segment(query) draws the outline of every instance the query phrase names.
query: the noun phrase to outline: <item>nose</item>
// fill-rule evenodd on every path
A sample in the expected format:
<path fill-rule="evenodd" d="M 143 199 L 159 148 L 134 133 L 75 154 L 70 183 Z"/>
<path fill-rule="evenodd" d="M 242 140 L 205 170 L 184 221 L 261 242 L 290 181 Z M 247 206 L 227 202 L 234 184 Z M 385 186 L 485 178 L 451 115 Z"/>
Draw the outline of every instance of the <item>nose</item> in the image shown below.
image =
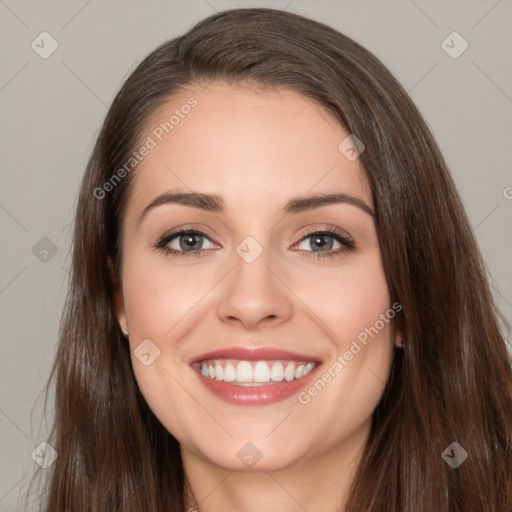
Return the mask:
<path fill-rule="evenodd" d="M 272 268 L 272 264 L 267 255 L 268 251 L 264 251 L 253 263 L 248 263 L 236 254 L 234 256 L 234 268 L 226 277 L 217 307 L 217 314 L 220 320 L 226 323 L 237 324 L 251 330 L 270 325 L 276 326 L 288 320 L 292 315 L 293 311 L 292 292 L 284 283 L 277 269 Z"/>

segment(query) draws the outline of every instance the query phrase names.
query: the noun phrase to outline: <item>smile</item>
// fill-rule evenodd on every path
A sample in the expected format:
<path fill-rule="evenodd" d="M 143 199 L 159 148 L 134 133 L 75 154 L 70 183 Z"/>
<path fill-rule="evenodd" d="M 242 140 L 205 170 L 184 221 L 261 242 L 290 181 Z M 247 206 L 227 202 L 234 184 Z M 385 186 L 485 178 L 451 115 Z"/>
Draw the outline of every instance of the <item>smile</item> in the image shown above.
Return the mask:
<path fill-rule="evenodd" d="M 194 373 L 206 390 L 223 401 L 240 406 L 260 406 L 272 404 L 289 398 L 297 394 L 307 386 L 318 372 L 322 363 L 315 356 L 295 353 L 275 348 L 265 347 L 232 347 L 201 354 L 189 361 Z"/>
<path fill-rule="evenodd" d="M 249 361 L 229 359 L 219 359 L 213 360 L 203 361 L 199 363 L 200 372 L 204 377 L 240 386 L 260 386 L 266 383 L 276 384 L 283 381 L 289 382 L 300 379 L 310 373 L 316 366 L 316 362 L 301 362 L 285 360 L 261 361 Z"/>

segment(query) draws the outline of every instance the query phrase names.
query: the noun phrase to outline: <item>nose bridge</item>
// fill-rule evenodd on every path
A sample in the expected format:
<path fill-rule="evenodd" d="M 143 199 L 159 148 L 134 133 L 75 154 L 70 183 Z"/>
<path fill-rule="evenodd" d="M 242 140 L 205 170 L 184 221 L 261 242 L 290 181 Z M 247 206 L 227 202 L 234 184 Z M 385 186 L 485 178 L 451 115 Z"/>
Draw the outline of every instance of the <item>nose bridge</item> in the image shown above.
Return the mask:
<path fill-rule="evenodd" d="M 267 244 L 259 243 L 253 236 L 248 236 L 236 247 L 233 256 L 233 269 L 230 273 L 218 304 L 218 316 L 224 321 L 228 320 L 233 321 L 237 319 L 247 327 L 253 327 L 263 320 L 268 319 L 275 321 L 284 320 L 290 316 L 292 311 L 291 298 L 282 282 L 275 276 L 274 271 L 271 250 Z"/>
<path fill-rule="evenodd" d="M 270 268 L 272 264 L 271 250 L 267 244 L 263 245 L 256 241 L 254 237 L 250 236 L 243 240 L 235 249 L 236 255 L 233 259 L 234 268 L 233 271 L 233 284 L 240 284 L 248 287 L 248 292 L 253 293 L 257 292 L 259 287 L 263 290 L 269 285 L 268 281 L 271 273 Z"/>

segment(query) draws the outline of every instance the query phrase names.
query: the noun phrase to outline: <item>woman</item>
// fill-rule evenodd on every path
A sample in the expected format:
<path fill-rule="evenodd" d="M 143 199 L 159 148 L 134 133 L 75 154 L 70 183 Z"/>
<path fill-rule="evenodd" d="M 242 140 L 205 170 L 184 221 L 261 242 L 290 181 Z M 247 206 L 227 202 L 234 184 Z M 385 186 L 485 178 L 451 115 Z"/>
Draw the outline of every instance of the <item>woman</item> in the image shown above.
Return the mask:
<path fill-rule="evenodd" d="M 326 511 L 504 511 L 512 507 L 512 367 L 477 245 L 444 161 L 424 121 L 401 86 L 372 54 L 345 36 L 324 25 L 290 13 L 267 9 L 239 9 L 217 13 L 151 53 L 127 79 L 111 106 L 86 170 L 77 204 L 71 282 L 60 334 L 60 344 L 52 374 L 56 387 L 55 424 L 50 443 L 59 455 L 50 470 L 47 511 L 321 510 Z"/>

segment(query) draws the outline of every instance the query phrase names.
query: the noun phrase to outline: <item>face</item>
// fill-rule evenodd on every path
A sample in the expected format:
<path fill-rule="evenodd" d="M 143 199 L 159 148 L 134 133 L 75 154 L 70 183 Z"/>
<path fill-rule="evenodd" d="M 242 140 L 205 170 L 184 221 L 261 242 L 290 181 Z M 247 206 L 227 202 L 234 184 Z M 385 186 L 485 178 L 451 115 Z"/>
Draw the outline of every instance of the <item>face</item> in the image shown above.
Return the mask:
<path fill-rule="evenodd" d="M 140 389 L 156 417 L 179 440 L 184 457 L 231 470 L 274 470 L 356 451 L 368 437 L 371 415 L 382 395 L 393 353 L 392 306 L 382 266 L 369 184 L 359 160 L 341 144 L 349 135 L 326 110 L 288 89 L 259 90 L 216 84 L 174 96 L 148 128 L 145 138 L 151 148 L 136 167 L 123 225 L 123 264 L 116 302 L 118 320 L 123 330 L 128 331 L 133 368 Z M 180 114 L 168 134 L 162 128 L 178 108 Z"/>

